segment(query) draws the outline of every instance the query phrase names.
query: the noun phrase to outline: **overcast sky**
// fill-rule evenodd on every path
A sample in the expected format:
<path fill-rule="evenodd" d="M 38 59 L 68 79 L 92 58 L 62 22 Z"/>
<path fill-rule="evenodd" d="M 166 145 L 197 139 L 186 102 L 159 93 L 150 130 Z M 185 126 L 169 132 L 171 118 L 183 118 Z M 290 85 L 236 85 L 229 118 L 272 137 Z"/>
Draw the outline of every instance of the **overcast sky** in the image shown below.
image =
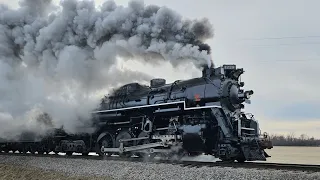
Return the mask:
<path fill-rule="evenodd" d="M 171 8 L 175 10 L 183 16 L 191 19 L 207 17 L 213 25 L 215 30 L 215 37 L 207 43 L 212 47 L 213 62 L 218 66 L 224 64 L 235 64 L 246 71 L 243 77 L 245 87 L 254 90 L 251 105 L 246 105 L 246 111 L 253 113 L 260 124 L 261 130 L 271 133 L 293 133 L 297 136 L 303 133 L 320 138 L 320 109 L 320 87 L 319 82 L 320 73 L 317 69 L 320 69 L 320 25 L 318 21 L 320 1 L 314 0 L 303 1 L 295 0 L 278 0 L 260 1 L 202 0 L 144 0 L 145 4 L 154 4 Z M 167 66 L 166 70 L 159 70 L 160 67 L 147 69 L 141 65 L 135 69 L 142 68 L 148 72 L 165 78 L 169 81 L 194 77 L 194 71 L 175 71 Z M 18 0 L 0 0 L 0 3 L 8 4 L 13 7 L 17 6 Z M 117 4 L 126 6 L 129 0 L 116 0 Z M 96 0 L 98 5 L 104 0 Z"/>

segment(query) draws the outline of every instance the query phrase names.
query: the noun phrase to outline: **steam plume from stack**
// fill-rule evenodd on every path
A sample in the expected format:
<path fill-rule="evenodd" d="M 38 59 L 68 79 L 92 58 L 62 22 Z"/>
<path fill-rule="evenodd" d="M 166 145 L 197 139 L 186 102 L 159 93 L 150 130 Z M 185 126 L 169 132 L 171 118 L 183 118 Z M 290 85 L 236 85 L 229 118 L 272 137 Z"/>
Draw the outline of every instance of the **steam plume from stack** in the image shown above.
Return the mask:
<path fill-rule="evenodd" d="M 74 133 L 80 124 L 79 119 L 89 119 L 90 111 L 95 108 L 100 99 L 92 97 L 97 91 L 133 81 L 148 81 L 152 77 L 142 72 L 137 72 L 128 70 L 122 71 L 117 68 L 117 56 L 125 60 L 132 59 L 140 60 L 149 63 L 158 63 L 162 61 L 168 61 L 174 66 L 191 61 L 198 67 L 205 65 L 211 66 L 210 47 L 202 42 L 213 36 L 213 29 L 207 19 L 195 20 L 183 20 L 181 15 L 166 7 L 160 7 L 153 5 L 146 6 L 143 1 L 130 1 L 127 7 L 119 6 L 113 1 L 107 1 L 99 8 L 95 7 L 94 1 L 85 1 L 67 0 L 61 1 L 60 6 L 56 6 L 49 0 L 25 0 L 20 2 L 20 8 L 12 9 L 0 4 L 0 134 L 19 132 L 21 128 L 39 129 L 38 124 L 34 122 L 35 117 L 44 112 L 48 113 L 52 119 L 54 126 L 59 127 L 63 125 L 66 130 Z"/>

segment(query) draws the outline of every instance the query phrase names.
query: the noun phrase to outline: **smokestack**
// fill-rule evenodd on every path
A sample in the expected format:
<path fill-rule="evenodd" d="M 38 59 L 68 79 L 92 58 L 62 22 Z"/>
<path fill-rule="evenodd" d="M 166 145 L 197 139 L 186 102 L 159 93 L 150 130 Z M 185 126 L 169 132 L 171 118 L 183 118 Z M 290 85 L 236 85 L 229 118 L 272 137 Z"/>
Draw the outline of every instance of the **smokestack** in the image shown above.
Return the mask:
<path fill-rule="evenodd" d="M 212 63 L 209 65 L 208 63 L 207 65 L 203 64 L 202 67 L 202 77 L 207 77 L 209 78 L 214 72 L 214 64 Z M 210 61 L 212 62 L 211 58 Z"/>
<path fill-rule="evenodd" d="M 206 66 L 204 66 L 202 72 L 202 77 L 208 77 L 209 71 L 208 70 L 210 69 Z"/>
<path fill-rule="evenodd" d="M 205 66 L 202 71 L 202 77 L 205 77 L 210 78 L 213 74 L 214 76 L 215 69 L 212 67 L 208 68 L 210 67 Z"/>

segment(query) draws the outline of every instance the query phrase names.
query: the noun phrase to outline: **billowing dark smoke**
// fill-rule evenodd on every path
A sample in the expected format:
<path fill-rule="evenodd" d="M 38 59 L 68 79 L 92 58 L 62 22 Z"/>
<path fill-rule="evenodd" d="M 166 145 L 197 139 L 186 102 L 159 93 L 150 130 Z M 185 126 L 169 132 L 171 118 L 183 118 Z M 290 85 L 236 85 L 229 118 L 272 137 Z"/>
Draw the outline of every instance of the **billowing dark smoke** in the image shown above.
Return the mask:
<path fill-rule="evenodd" d="M 143 1 L 130 1 L 127 7 L 119 6 L 113 1 L 107 1 L 98 10 L 95 6 L 94 1 L 85 1 L 67 0 L 61 1 L 60 6 L 53 5 L 50 0 L 25 0 L 20 2 L 20 7 L 14 10 L 0 4 L 0 134 L 12 133 L 22 128 L 39 129 L 38 124 L 33 120 L 45 111 L 52 117 L 53 125 L 57 127 L 63 126 L 69 131 L 73 132 L 82 124 L 78 119 L 88 119 L 89 113 L 99 102 L 100 97 L 95 96 L 98 92 L 117 85 L 134 81 L 148 81 L 151 77 L 141 72 L 136 72 L 117 68 L 118 57 L 124 60 L 134 59 L 144 61 L 148 63 L 159 63 L 159 61 L 167 61 L 176 66 L 191 61 L 198 67 L 205 65 L 211 66 L 210 47 L 203 43 L 206 39 L 213 37 L 213 29 L 207 19 L 197 20 L 183 20 L 181 16 L 174 11 L 166 7 L 160 7 L 153 5 L 145 6 Z"/>

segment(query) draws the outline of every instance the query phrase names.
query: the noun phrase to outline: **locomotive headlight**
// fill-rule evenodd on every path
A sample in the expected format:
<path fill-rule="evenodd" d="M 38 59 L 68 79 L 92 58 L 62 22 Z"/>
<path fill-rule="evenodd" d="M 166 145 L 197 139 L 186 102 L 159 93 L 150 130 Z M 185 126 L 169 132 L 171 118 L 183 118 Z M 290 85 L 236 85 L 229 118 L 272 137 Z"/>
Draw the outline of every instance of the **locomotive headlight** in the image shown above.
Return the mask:
<path fill-rule="evenodd" d="M 244 94 L 246 99 L 249 99 L 253 93 L 253 91 L 251 89 L 250 91 L 246 91 Z"/>
<path fill-rule="evenodd" d="M 244 93 L 240 93 L 239 92 L 238 97 L 241 98 L 249 99 L 253 93 L 253 92 L 251 89 L 250 91 L 245 91 Z"/>

